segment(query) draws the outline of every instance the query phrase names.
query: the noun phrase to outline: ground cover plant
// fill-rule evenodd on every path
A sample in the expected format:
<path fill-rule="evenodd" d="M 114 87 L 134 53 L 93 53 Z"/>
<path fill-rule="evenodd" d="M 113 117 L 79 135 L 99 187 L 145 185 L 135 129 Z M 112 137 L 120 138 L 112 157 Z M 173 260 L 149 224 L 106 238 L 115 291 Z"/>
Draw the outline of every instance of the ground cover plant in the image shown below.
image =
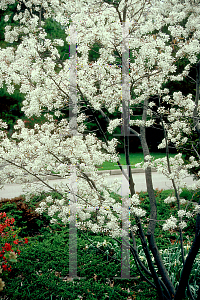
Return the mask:
<path fill-rule="evenodd" d="M 200 205 L 199 194 L 200 182 L 199 178 L 200 154 L 199 94 L 200 70 L 200 10 L 199 1 L 193 0 L 112 0 L 77 0 L 75 6 L 73 0 L 1 0 L 0 5 L 5 44 L 1 42 L 0 55 L 0 88 L 4 88 L 9 95 L 17 91 L 23 98 L 21 109 L 25 115 L 24 119 L 18 119 L 13 129 L 9 134 L 7 124 L 0 119 L 0 184 L 15 183 L 23 184 L 26 203 L 31 202 L 33 195 L 41 199 L 35 209 L 28 212 L 25 204 L 15 203 L 20 209 L 17 222 L 26 222 L 25 217 L 31 217 L 36 230 L 40 230 L 44 220 L 38 218 L 37 214 L 47 213 L 51 224 L 62 224 L 69 227 L 69 277 L 75 278 L 77 274 L 76 246 L 77 231 L 86 230 L 96 236 L 103 232 L 122 247 L 121 274 L 127 289 L 129 283 L 125 283 L 131 274 L 129 257 L 132 255 L 138 270 L 148 283 L 150 287 L 155 289 L 159 299 L 178 300 L 188 297 L 192 299 L 200 297 L 200 289 L 196 291 L 196 285 L 190 286 L 190 276 L 196 279 L 193 272 L 200 246 Z M 120 203 L 113 193 L 121 185 L 117 182 L 107 183 L 105 174 L 98 174 L 97 167 L 108 161 L 117 164 L 128 182 L 130 193 L 128 198 L 122 198 Z M 161 251 L 159 237 L 166 237 L 170 235 L 172 242 L 177 237 L 180 242 L 182 272 L 173 278 L 170 274 L 169 262 Z M 140 199 L 136 191 L 129 153 L 134 153 L 135 149 L 142 149 L 144 161 L 135 165 L 144 169 L 148 195 Z M 157 203 L 157 191 L 153 190 L 152 167 L 172 181 L 172 191 Z M 185 178 L 190 171 L 195 174 L 192 188 L 195 192 L 189 202 L 181 196 L 181 187 L 186 187 Z M 126 160 L 127 174 L 123 169 L 117 147 L 122 141 Z M 156 159 L 150 152 L 155 146 L 165 152 L 165 157 Z M 192 231 L 195 226 L 195 233 L 189 247 L 185 233 L 187 227 Z M 52 173 L 54 177 L 66 179 L 53 184 L 47 180 Z M 49 24 L 58 29 L 58 37 L 48 31 Z M 184 161 L 181 151 L 182 147 L 188 149 L 187 162 Z M 54 197 L 45 193 L 46 189 L 56 193 Z M 21 227 L 22 234 L 27 235 L 23 223 Z M 152 137 L 149 127 L 153 128 L 155 133 Z M 47 278 L 42 272 L 41 278 L 46 282 Z M 189 248 L 187 258 L 185 252 L 185 246 Z M 53 275 L 49 274 L 49 285 Z M 68 44 L 70 51 L 65 51 Z M 173 158 L 170 153 L 177 153 Z M 160 205 L 162 210 L 158 211 Z"/>
<path fill-rule="evenodd" d="M 21 255 L 17 258 L 17 262 L 13 263 L 11 272 L 3 274 L 2 279 L 5 283 L 0 299 L 46 299 L 100 299 L 145 299 L 150 296 L 153 299 L 158 299 L 155 288 L 149 287 L 149 285 L 138 271 L 132 255 L 130 259 L 131 265 L 131 279 L 120 279 L 121 263 L 121 248 L 118 242 L 104 234 L 96 234 L 82 230 L 78 230 L 78 275 L 79 279 L 73 279 L 69 277 L 69 230 L 68 226 L 60 224 L 51 224 L 49 216 L 44 212 L 41 216 L 33 212 L 42 199 L 37 197 L 32 197 L 31 201 L 27 204 L 23 197 L 13 199 L 6 199 L 1 202 L 0 207 L 0 213 L 6 211 L 8 216 L 12 216 L 17 220 L 16 224 L 19 231 L 18 235 L 22 237 L 26 234 L 28 242 L 21 250 Z M 163 257 L 168 266 L 170 276 L 172 277 L 173 284 L 178 284 L 181 270 L 181 250 L 177 230 L 169 232 L 165 235 L 160 235 L 160 230 L 158 226 L 156 233 L 156 239 Z M 200 256 L 198 256 L 193 267 L 190 278 L 190 287 L 195 295 L 196 295 L 200 279 Z M 167 212 L 163 210 L 165 197 L 172 194 L 172 190 L 163 191 L 155 190 L 159 219 L 165 220 Z M 187 255 L 191 242 L 194 237 L 195 223 L 193 219 L 193 224 L 189 224 L 184 231 L 187 243 L 184 246 L 185 256 Z M 140 192 L 141 206 L 144 210 L 148 205 L 149 200 L 147 192 Z M 143 263 L 147 266 L 145 255 L 141 243 L 138 247 L 138 253 Z M 182 194 L 190 201 L 195 191 L 183 189 Z M 24 219 L 19 217 L 19 203 L 24 203 Z M 29 211 L 31 210 L 40 226 L 32 228 L 32 216 Z M 115 195 L 117 201 L 120 201 L 121 196 Z M 148 211 L 147 217 L 148 219 L 150 211 Z M 57 195 L 52 194 L 53 198 Z M 134 219 L 131 224 L 134 225 Z"/>

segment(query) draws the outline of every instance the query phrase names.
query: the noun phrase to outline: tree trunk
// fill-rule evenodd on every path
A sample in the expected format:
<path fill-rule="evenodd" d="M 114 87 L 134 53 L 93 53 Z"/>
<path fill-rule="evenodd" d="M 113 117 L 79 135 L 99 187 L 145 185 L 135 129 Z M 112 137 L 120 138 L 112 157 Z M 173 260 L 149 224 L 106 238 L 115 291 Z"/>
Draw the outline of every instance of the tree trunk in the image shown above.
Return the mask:
<path fill-rule="evenodd" d="M 175 295 L 174 300 L 180 300 L 184 298 L 185 296 L 185 290 L 187 286 L 189 278 L 189 276 L 191 272 L 194 261 L 197 255 L 200 248 L 200 214 L 198 214 L 196 220 L 196 228 L 195 237 L 190 250 L 187 257 L 182 271 L 180 280 L 178 288 Z M 199 206 L 200 204 L 200 200 L 198 204 Z"/>
<path fill-rule="evenodd" d="M 147 237 L 149 244 L 150 249 L 153 255 L 160 274 L 162 277 L 163 281 L 172 297 L 175 293 L 175 290 L 173 285 L 170 279 L 167 271 L 164 265 L 159 251 L 157 247 L 154 235 L 156 225 L 157 217 L 157 211 L 156 200 L 153 187 L 151 168 L 149 166 L 145 171 L 146 182 L 148 195 L 149 195 L 150 205 L 150 220 L 147 232 Z M 145 126 L 141 126 L 140 129 L 140 136 L 144 157 L 150 154 L 149 151 L 148 145 L 146 139 L 146 133 Z M 145 100 L 144 103 L 142 120 L 146 122 L 147 116 L 147 112 L 148 100 Z"/>

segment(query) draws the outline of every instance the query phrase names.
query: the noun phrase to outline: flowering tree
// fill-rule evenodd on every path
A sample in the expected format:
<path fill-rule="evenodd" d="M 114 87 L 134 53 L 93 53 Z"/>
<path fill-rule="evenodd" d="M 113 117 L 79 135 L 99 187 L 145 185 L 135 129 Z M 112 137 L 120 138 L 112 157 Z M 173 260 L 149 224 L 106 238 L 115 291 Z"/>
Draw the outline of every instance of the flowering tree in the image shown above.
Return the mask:
<path fill-rule="evenodd" d="M 114 238 L 123 236 L 123 247 L 129 247 L 136 262 L 144 273 L 151 275 L 159 295 L 160 299 L 183 299 L 187 285 L 189 297 L 193 298 L 188 283 L 189 275 L 200 245 L 200 203 L 195 206 L 192 214 L 183 208 L 184 199 L 180 199 L 180 190 L 188 169 L 200 165 L 192 156 L 188 165 L 184 165 L 181 154 L 169 159 L 169 144 L 173 143 L 177 147 L 187 142 L 187 137 L 182 139 L 182 132 L 190 134 L 195 130 L 199 135 L 199 84 L 195 95 L 184 96 L 180 91 L 171 95 L 165 85 L 169 81 L 180 81 L 189 74 L 191 68 L 198 62 L 200 29 L 200 8 L 197 0 L 162 0 L 83 1 L 33 0 L 3 0 L 0 5 L 0 9 L 6 10 L 10 4 L 16 3 L 17 8 L 12 25 L 5 26 L 5 41 L 9 43 L 7 47 L 0 49 L 0 86 L 6 85 L 8 93 L 13 93 L 17 87 L 25 97 L 22 109 L 27 117 L 39 116 L 45 112 L 46 122 L 42 125 L 35 124 L 34 129 L 28 129 L 22 121 L 18 120 L 14 133 L 8 139 L 5 122 L 1 122 L 0 162 L 6 165 L 1 172 L 1 183 L 10 182 L 24 183 L 27 192 L 26 197 L 28 202 L 32 194 L 40 195 L 46 188 L 57 192 L 63 197 L 60 201 L 49 196 L 39 204 L 38 212 L 47 211 L 52 218 L 52 222 L 60 221 L 73 224 L 80 228 L 84 227 L 94 232 L 107 231 Z M 176 198 L 169 197 L 165 200 L 166 204 L 176 200 L 179 209 L 163 223 L 163 230 L 178 228 L 180 233 L 183 268 L 179 286 L 175 289 L 163 261 L 154 236 L 157 220 L 156 200 L 152 183 L 151 166 L 171 179 Z M 145 237 L 141 218 L 145 216 L 145 211 L 140 208 L 139 198 L 135 191 L 134 179 L 131 172 L 129 156 L 129 138 L 131 134 L 137 136 L 141 143 L 145 159 L 144 166 L 151 212 L 147 233 Z M 119 203 L 111 197 L 111 192 L 117 187 L 117 182 L 111 185 L 106 184 L 106 175 L 98 175 L 96 166 L 107 160 L 116 161 L 130 185 L 130 197 Z M 127 167 L 127 175 L 123 170 L 116 152 L 117 138 L 107 141 L 94 111 L 100 112 L 108 124 L 107 130 L 112 134 L 117 126 L 122 126 Z M 166 148 L 166 158 L 154 160 L 150 155 L 146 139 L 146 127 L 155 126 L 158 119 L 162 127 L 164 139 L 158 148 Z M 65 42 L 61 39 L 48 40 L 44 27 L 46 19 L 54 19 L 65 29 L 66 39 L 70 46 L 70 60 L 60 55 L 58 50 Z M 183 254 L 183 244 L 182 229 L 187 225 L 187 220 L 196 215 L 196 234 L 186 261 Z M 94 133 L 85 134 L 87 117 L 82 110 L 83 105 L 88 107 L 94 116 L 105 142 L 100 141 Z M 140 237 L 149 270 L 144 266 L 138 255 L 135 240 L 136 233 Z M 48 181 L 48 175 L 53 173 L 63 178 L 70 178 L 69 182 L 52 186 Z M 100 45 L 99 56 L 95 61 L 89 62 L 89 51 L 96 41 Z M 176 63 L 185 57 L 187 62 L 181 72 L 177 71 Z M 119 118 L 111 120 L 107 117 L 106 110 L 110 113 L 119 112 Z M 140 106 L 143 111 L 141 118 L 136 118 L 133 111 Z M 130 226 L 128 216 L 128 210 L 135 219 L 135 226 Z M 70 106 L 69 119 L 63 118 L 63 111 Z M 129 231 L 133 245 L 129 246 L 129 235 Z M 133 124 L 138 126 L 138 131 L 132 129 Z M 11 17 L 6 13 L 5 22 Z M 199 188 L 200 182 L 196 181 L 196 187 Z M 124 268 L 124 276 L 129 271 Z M 73 218 L 77 213 L 77 222 Z M 155 266 L 152 261 L 152 255 L 155 261 Z M 116 63 L 121 61 L 121 67 Z"/>

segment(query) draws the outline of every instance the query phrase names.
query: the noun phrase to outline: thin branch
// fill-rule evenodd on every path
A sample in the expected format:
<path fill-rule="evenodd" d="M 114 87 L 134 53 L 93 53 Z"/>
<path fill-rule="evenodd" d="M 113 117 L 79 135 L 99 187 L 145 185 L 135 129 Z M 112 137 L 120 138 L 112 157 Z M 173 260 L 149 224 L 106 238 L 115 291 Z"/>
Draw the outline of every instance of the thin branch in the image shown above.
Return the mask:
<path fill-rule="evenodd" d="M 156 74 L 160 73 L 161 71 L 162 70 L 158 70 L 157 72 L 149 74 L 146 74 L 138 78 L 137 80 L 133 81 L 132 81 L 130 89 L 131 91 L 133 87 L 133 83 L 134 84 L 138 81 L 146 77 L 148 77 L 148 78 L 155 75 Z"/>
<path fill-rule="evenodd" d="M 119 6 L 115 7 L 119 17 L 120 22 L 122 25 L 123 19 L 122 21 L 121 13 L 119 11 L 118 7 Z"/>
<path fill-rule="evenodd" d="M 196 80 L 191 77 L 192 76 L 187 75 L 188 79 L 189 78 L 196 83 Z"/>
<path fill-rule="evenodd" d="M 192 143 L 192 148 L 193 148 L 195 152 L 198 157 L 199 161 L 200 160 L 200 156 L 193 144 L 193 141 Z"/>
<path fill-rule="evenodd" d="M 43 183 L 43 184 L 52 190 L 58 193 L 62 196 L 64 196 L 55 189 L 49 185 L 39 177 L 35 174 L 26 169 L 25 167 L 18 165 L 15 163 L 0 156 L 0 158 L 4 160 L 10 164 L 11 164 L 17 167 L 22 169 L 28 173 L 29 174 L 33 176 Z"/>

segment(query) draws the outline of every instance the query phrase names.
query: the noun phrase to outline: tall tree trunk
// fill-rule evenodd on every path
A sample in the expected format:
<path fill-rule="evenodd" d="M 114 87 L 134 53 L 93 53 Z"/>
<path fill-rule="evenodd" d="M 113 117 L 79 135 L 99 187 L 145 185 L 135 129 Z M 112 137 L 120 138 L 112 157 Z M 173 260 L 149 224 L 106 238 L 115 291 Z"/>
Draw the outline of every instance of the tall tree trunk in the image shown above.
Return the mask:
<path fill-rule="evenodd" d="M 195 103 L 195 107 L 193 113 L 193 121 L 194 127 L 198 135 L 199 141 L 199 147 L 200 145 L 200 126 L 198 116 L 198 112 L 199 96 L 200 80 L 200 61 L 199 61 L 196 66 L 196 92 Z"/>
<path fill-rule="evenodd" d="M 156 244 L 155 238 L 154 236 L 157 218 L 157 211 L 156 200 L 153 187 L 151 168 L 149 166 L 145 171 L 146 182 L 148 195 L 149 195 L 150 205 L 150 220 L 147 232 L 147 237 L 149 244 L 150 249 L 153 255 L 160 274 L 162 277 L 163 281 L 172 297 L 175 293 L 175 290 L 173 285 L 170 279 L 167 271 L 163 263 L 162 258 Z M 149 152 L 149 148 L 146 139 L 146 131 L 145 126 L 141 126 L 140 129 L 140 138 L 144 157 L 150 154 Z M 146 121 L 147 117 L 147 114 L 148 100 L 144 100 L 142 121 Z"/>
<path fill-rule="evenodd" d="M 185 296 L 185 289 L 186 289 L 189 278 L 192 268 L 194 261 L 197 255 L 200 248 L 200 214 L 198 214 L 196 220 L 196 228 L 195 237 L 190 250 L 184 264 L 178 288 L 175 295 L 174 300 L 180 300 L 184 298 Z M 200 200 L 198 204 L 199 206 L 200 204 Z"/>

